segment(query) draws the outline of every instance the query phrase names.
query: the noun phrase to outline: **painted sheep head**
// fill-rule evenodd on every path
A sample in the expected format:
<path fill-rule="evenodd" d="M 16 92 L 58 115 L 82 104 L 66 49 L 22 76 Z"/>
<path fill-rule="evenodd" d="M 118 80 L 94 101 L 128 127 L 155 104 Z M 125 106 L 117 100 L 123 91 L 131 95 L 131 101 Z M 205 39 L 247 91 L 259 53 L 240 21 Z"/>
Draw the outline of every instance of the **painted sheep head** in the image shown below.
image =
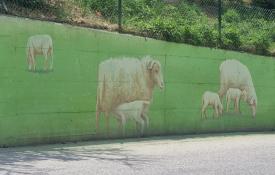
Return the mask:
<path fill-rule="evenodd" d="M 243 89 L 242 92 L 242 94 L 241 94 L 244 99 L 250 107 L 252 111 L 252 116 L 255 117 L 256 115 L 257 101 L 257 97 L 255 91 L 256 90 Z"/>
<path fill-rule="evenodd" d="M 147 68 L 149 71 L 150 77 L 153 81 L 153 84 L 158 86 L 161 89 L 165 88 L 164 87 L 163 74 L 162 76 L 161 66 L 160 62 L 156 60 L 149 60 L 147 63 Z"/>

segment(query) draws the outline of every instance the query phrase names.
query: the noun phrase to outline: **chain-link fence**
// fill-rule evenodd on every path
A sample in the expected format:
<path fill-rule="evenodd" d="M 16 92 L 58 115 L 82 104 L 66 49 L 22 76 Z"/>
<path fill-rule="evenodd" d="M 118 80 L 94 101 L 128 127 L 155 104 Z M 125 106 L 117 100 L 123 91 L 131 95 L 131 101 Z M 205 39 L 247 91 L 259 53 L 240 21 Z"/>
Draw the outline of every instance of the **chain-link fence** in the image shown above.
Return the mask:
<path fill-rule="evenodd" d="M 111 30 L 118 30 L 121 32 L 132 33 L 140 35 L 169 41 L 187 43 L 200 46 L 215 47 L 249 52 L 266 55 L 275 53 L 275 10 L 261 8 L 256 6 L 255 2 L 259 2 L 261 0 L 46 0 L 33 0 L 29 1 L 21 0 L 0 0 L 0 8 L 2 13 L 39 19 L 58 21 L 99 28 L 103 28 Z M 274 8 L 275 4 L 270 0 L 270 5 L 266 7 Z"/>
<path fill-rule="evenodd" d="M 240 0 L 231 1 L 227 0 L 216 1 L 210 0 L 188 0 L 174 1 L 167 3 L 160 3 L 157 1 L 144 4 L 138 4 L 136 9 L 133 1 L 129 0 L 124 0 L 123 17 L 123 30 L 128 31 L 128 28 L 133 28 L 140 32 L 144 33 L 147 36 L 170 41 L 180 42 L 209 47 L 218 47 L 222 48 L 242 51 L 246 51 L 259 54 L 270 54 L 270 50 L 274 41 L 275 43 L 275 11 L 270 9 L 265 9 L 253 6 Z"/>

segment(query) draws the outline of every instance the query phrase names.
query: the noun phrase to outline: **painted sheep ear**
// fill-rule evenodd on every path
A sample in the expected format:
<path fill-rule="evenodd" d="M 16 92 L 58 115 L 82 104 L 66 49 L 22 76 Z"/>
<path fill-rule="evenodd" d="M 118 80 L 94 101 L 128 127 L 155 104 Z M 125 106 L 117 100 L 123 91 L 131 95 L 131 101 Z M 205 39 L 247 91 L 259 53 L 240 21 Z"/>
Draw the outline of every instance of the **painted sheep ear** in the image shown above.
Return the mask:
<path fill-rule="evenodd" d="M 151 61 L 150 60 L 147 66 L 147 67 L 149 70 L 153 69 L 153 67 L 156 62 L 152 60 Z"/>

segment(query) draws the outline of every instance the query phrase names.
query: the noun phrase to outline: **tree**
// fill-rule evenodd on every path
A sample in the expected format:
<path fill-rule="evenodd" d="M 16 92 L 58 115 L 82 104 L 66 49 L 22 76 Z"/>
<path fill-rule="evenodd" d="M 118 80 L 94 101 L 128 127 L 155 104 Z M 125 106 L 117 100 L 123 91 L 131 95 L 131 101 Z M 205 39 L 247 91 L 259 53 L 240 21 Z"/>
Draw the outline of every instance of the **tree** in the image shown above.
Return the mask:
<path fill-rule="evenodd" d="M 1 0 L 1 6 L 5 11 L 7 14 L 8 10 L 4 0 Z"/>
<path fill-rule="evenodd" d="M 261 6 L 259 7 L 270 9 L 274 9 L 275 7 L 275 0 L 252 0 L 252 4 L 256 6 Z"/>

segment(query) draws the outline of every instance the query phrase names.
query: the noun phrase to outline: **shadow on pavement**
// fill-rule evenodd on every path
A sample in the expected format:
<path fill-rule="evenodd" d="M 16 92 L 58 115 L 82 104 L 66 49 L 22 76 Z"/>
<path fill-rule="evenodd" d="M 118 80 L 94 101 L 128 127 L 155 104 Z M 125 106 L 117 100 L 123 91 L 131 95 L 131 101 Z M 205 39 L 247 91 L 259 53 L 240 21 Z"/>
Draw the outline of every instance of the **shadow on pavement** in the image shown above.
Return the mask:
<path fill-rule="evenodd" d="M 77 145 L 73 146 L 69 144 L 67 145 L 53 145 L 34 147 L 26 147 L 16 148 L 0 149 L 0 175 L 3 171 L 6 174 L 11 174 L 15 173 L 22 174 L 29 174 L 42 173 L 43 170 L 36 169 L 31 163 L 36 163 L 40 161 L 51 160 L 55 160 L 66 162 L 73 161 L 86 160 L 105 161 L 114 161 L 123 165 L 133 168 L 133 164 L 144 164 L 148 163 L 153 160 L 139 156 L 135 155 L 128 151 L 121 148 L 103 148 L 86 147 Z"/>

